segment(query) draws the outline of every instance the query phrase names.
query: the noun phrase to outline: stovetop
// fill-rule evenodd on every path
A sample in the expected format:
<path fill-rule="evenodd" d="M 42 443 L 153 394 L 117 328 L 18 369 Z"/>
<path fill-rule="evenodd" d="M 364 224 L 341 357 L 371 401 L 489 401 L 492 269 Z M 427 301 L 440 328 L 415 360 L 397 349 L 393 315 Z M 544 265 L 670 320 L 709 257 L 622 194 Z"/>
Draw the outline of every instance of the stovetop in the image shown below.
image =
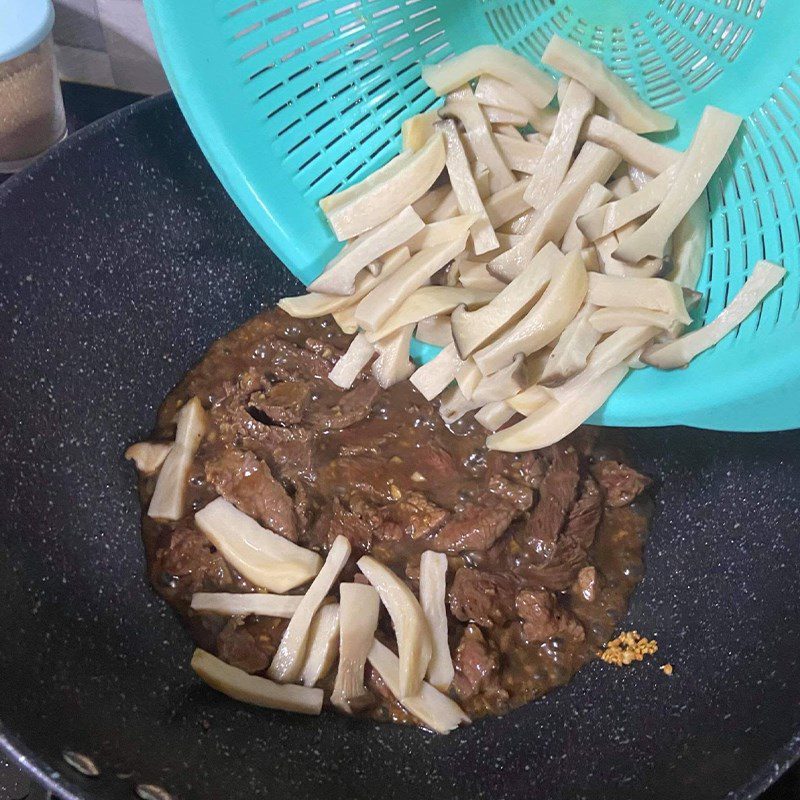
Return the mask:
<path fill-rule="evenodd" d="M 140 99 L 139 95 L 120 91 L 73 84 L 63 84 L 63 90 L 69 131 L 73 132 L 101 117 Z M 0 758 L 0 800 L 59 800 L 47 791 L 34 784 L 24 772 Z M 791 770 L 758 800 L 800 800 L 800 764 Z M 7 176 L 0 175 L 0 183 Z"/>

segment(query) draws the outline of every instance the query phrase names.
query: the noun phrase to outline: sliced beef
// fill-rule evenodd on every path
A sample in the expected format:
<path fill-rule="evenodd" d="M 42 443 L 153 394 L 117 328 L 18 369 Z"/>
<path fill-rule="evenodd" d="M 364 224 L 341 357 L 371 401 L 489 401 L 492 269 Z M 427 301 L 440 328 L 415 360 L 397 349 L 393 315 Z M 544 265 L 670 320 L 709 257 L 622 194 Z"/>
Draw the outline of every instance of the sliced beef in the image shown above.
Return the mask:
<path fill-rule="evenodd" d="M 438 530 L 449 516 L 449 512 L 439 507 L 427 499 L 423 494 L 416 492 L 408 492 L 398 500 L 381 508 L 381 512 L 383 523 L 381 537 L 401 539 L 408 537 L 412 539 L 419 539 L 428 536 Z"/>
<path fill-rule="evenodd" d="M 456 572 L 449 593 L 449 608 L 454 617 L 462 622 L 473 622 L 484 627 L 503 624 L 514 617 L 514 605 L 518 584 L 514 576 L 508 573 L 495 573 L 461 566 Z"/>
<path fill-rule="evenodd" d="M 534 489 L 538 489 L 544 476 L 548 466 L 546 458 L 538 451 L 532 451 L 521 453 L 508 453 L 497 451 L 490 451 L 487 457 L 487 471 L 493 475 L 501 475 L 511 480 L 515 483 Z"/>
<path fill-rule="evenodd" d="M 268 465 L 252 453 L 235 450 L 225 450 L 220 455 L 206 463 L 206 477 L 220 495 L 233 504 L 242 512 L 255 519 L 269 529 L 292 541 L 297 541 L 298 533 L 293 502 L 281 484 L 274 479 Z"/>
<path fill-rule="evenodd" d="M 356 492 L 361 493 L 372 502 L 378 504 L 390 501 L 392 496 L 390 487 L 391 483 L 385 459 L 375 456 L 362 455 L 358 456 L 342 456 L 331 461 L 320 471 L 317 485 L 320 491 L 327 495 L 343 495 Z"/>
<path fill-rule="evenodd" d="M 588 562 L 588 551 L 594 540 L 603 512 L 602 495 L 594 479 L 589 476 L 583 480 L 580 496 L 569 512 L 565 528 L 550 550 L 545 561 L 534 560 L 534 564 L 528 575 L 550 589 L 560 591 L 568 589 L 576 577 L 579 571 Z"/>
<path fill-rule="evenodd" d="M 241 403 L 237 398 L 228 398 L 211 409 L 211 416 L 222 441 L 232 447 L 251 451 L 268 464 L 273 473 L 281 478 L 301 476 L 313 481 L 313 432 L 298 426 L 285 428 L 267 424 L 255 418 Z"/>
<path fill-rule="evenodd" d="M 355 510 L 346 507 L 340 498 L 334 498 L 330 506 L 326 507 L 317 518 L 314 526 L 313 537 L 315 541 L 322 542 L 329 547 L 340 534 L 349 540 L 354 550 L 361 552 L 367 552 L 370 548 L 373 536 L 380 520 L 371 514 L 363 516 Z M 361 509 L 362 513 L 367 511 L 368 506 L 364 505 Z"/>
<path fill-rule="evenodd" d="M 184 525 L 170 531 L 164 544 L 156 549 L 155 556 L 150 566 L 151 580 L 160 593 L 169 599 L 180 602 L 188 606 L 192 594 L 196 592 L 230 591 L 240 582 L 221 555 L 215 550 L 205 535 L 194 528 Z"/>
<path fill-rule="evenodd" d="M 478 551 L 489 549 L 506 530 L 519 513 L 518 508 L 503 497 L 494 493 L 489 489 L 478 495 L 474 500 L 467 503 L 460 511 L 453 515 L 431 539 L 428 543 L 429 548 L 440 552 L 457 553 L 467 550 Z"/>
<path fill-rule="evenodd" d="M 612 507 L 621 507 L 629 504 L 643 491 L 651 484 L 651 480 L 630 467 L 613 460 L 598 461 L 591 466 L 591 472 L 604 491 L 607 504 Z"/>
<path fill-rule="evenodd" d="M 489 478 L 489 488 L 490 492 L 508 503 L 521 513 L 527 511 L 531 506 L 533 502 L 533 491 L 527 486 L 519 484 L 503 476 L 494 475 Z"/>
<path fill-rule="evenodd" d="M 551 555 L 566 522 L 575 499 L 580 476 L 578 454 L 572 446 L 556 450 L 552 461 L 541 483 L 539 500 L 531 514 L 526 527 L 525 535 L 526 543 L 532 550 L 532 556 L 546 559 Z"/>
<path fill-rule="evenodd" d="M 365 419 L 370 414 L 373 405 L 381 390 L 377 382 L 370 377 L 359 382 L 351 389 L 339 395 L 331 405 L 326 405 L 322 403 L 314 403 L 307 415 L 307 421 L 313 427 L 320 430 L 340 430 L 351 426 Z"/>
<path fill-rule="evenodd" d="M 422 442 L 416 449 L 414 456 L 415 461 L 414 470 L 425 476 L 428 480 L 435 482 L 449 482 L 459 479 L 460 474 L 452 455 L 439 445 L 434 443 Z"/>
<path fill-rule="evenodd" d="M 261 672 L 267 668 L 276 651 L 282 635 L 287 625 L 287 621 L 279 618 L 250 618 L 244 621 L 232 617 L 217 637 L 217 653 L 220 658 L 233 666 L 250 673 Z"/>
<path fill-rule="evenodd" d="M 524 637 L 530 642 L 541 642 L 555 636 L 563 636 L 575 641 L 584 641 L 585 633 L 583 626 L 571 612 L 561 606 L 553 593 L 547 590 L 525 588 L 516 595 L 516 611 L 523 622 L 522 629 Z"/>
<path fill-rule="evenodd" d="M 250 395 L 247 402 L 248 408 L 254 416 L 261 415 L 265 423 L 286 426 L 301 423 L 311 398 L 311 384 L 306 381 L 299 380 L 288 382 L 282 382 L 269 386 L 264 390 L 255 392 Z"/>
<path fill-rule="evenodd" d="M 308 380 L 313 381 L 326 380 L 331 368 L 335 362 L 334 351 L 330 349 L 328 357 L 322 351 L 316 352 L 308 348 L 280 338 L 271 338 L 263 345 L 263 362 L 268 365 L 269 372 L 268 376 L 276 381 Z"/>
<path fill-rule="evenodd" d="M 496 648 L 486 639 L 480 628 L 473 624 L 468 624 L 464 631 L 454 654 L 454 666 L 455 672 L 453 687 L 458 698 L 464 700 L 489 691 L 496 691 L 499 687 L 500 655 Z"/>

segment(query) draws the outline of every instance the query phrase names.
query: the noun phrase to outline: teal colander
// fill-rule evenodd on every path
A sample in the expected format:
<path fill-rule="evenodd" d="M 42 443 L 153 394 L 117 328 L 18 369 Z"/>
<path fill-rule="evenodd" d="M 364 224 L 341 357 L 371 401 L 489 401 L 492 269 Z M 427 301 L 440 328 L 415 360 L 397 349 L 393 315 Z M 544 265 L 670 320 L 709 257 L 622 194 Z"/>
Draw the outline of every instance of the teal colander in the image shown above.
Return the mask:
<path fill-rule="evenodd" d="M 680 424 L 726 430 L 777 430 L 800 426 L 800 226 L 796 204 L 800 197 L 800 5 L 794 0 L 145 0 L 151 26 L 171 85 L 197 139 L 225 187 L 268 245 L 305 284 L 314 278 L 338 248 L 317 205 L 318 199 L 362 178 L 397 154 L 402 117 L 431 108 L 438 101 L 420 79 L 420 63 L 437 61 L 481 43 L 498 42 L 537 62 L 552 33 L 560 33 L 599 55 L 656 108 L 667 107 L 679 120 L 677 131 L 660 139 L 680 148 L 685 147 L 705 105 L 714 104 L 747 118 L 733 149 L 707 190 L 710 219 L 705 262 L 699 287 L 706 295 L 703 318 L 713 318 L 740 287 L 757 260 L 766 258 L 788 267 L 787 279 L 744 324 L 683 371 L 662 372 L 649 368 L 632 373 L 591 421 L 603 424 L 633 426 Z"/>

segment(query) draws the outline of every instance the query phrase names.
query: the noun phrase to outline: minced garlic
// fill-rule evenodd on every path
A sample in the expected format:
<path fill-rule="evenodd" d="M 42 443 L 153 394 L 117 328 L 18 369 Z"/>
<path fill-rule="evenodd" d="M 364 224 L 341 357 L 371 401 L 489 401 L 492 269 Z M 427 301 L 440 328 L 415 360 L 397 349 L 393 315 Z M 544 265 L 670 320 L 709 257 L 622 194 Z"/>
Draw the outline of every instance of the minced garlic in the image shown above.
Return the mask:
<path fill-rule="evenodd" d="M 617 666 L 626 666 L 635 661 L 642 661 L 645 656 L 655 654 L 659 648 L 655 640 L 649 640 L 643 637 L 635 630 L 622 633 L 607 643 L 600 654 L 600 658 L 607 663 Z"/>

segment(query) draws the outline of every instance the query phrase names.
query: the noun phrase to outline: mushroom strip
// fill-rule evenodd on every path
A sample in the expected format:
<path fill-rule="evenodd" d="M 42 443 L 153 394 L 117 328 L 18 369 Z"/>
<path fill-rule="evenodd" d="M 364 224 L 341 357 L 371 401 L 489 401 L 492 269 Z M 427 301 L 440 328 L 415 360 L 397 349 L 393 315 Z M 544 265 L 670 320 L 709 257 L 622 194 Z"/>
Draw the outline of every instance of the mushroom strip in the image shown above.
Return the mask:
<path fill-rule="evenodd" d="M 358 375 L 375 353 L 375 347 L 368 339 L 364 333 L 358 333 L 352 341 L 345 354 L 341 356 L 328 375 L 329 381 L 342 388 L 350 388 Z"/>
<path fill-rule="evenodd" d="M 627 326 L 619 329 L 598 344 L 588 359 L 586 369 L 580 372 L 561 385 L 547 389 L 553 399 L 564 404 L 572 402 L 575 398 L 590 390 L 595 380 L 610 369 L 625 363 L 627 359 L 651 341 L 658 332 L 658 328 L 651 326 Z"/>
<path fill-rule="evenodd" d="M 704 258 L 707 234 L 709 211 L 706 199 L 702 194 L 692 206 L 673 234 L 673 246 L 672 250 L 673 272 L 667 277 L 685 288 L 692 289 L 696 286 L 701 272 Z"/>
<path fill-rule="evenodd" d="M 355 304 L 379 284 L 386 280 L 404 263 L 410 259 L 410 252 L 407 247 L 400 247 L 385 257 L 380 273 L 373 275 L 365 271 L 355 279 L 355 291 L 350 296 L 331 295 L 313 292 L 303 295 L 281 299 L 278 304 L 282 309 L 292 316 L 300 318 L 311 318 L 318 317 L 333 313 Z"/>
<path fill-rule="evenodd" d="M 410 345 L 414 327 L 413 323 L 406 325 L 383 338 L 375 342 L 375 348 L 379 355 L 372 366 L 372 372 L 381 387 L 385 389 L 411 376 L 414 371 L 414 366 L 410 359 Z"/>
<path fill-rule="evenodd" d="M 386 280 L 382 282 L 371 292 L 360 301 L 355 311 L 355 318 L 359 325 L 368 331 L 376 329 L 388 319 L 396 309 L 398 305 L 429 280 L 432 275 L 447 264 L 464 249 L 467 240 L 463 239 L 421 250 L 402 265 Z"/>
<path fill-rule="evenodd" d="M 446 161 L 447 169 L 457 202 L 462 214 L 476 215 L 477 219 L 472 228 L 473 245 L 477 254 L 483 253 L 497 248 L 499 244 L 489 219 L 469 165 L 467 157 L 454 122 L 450 120 L 444 120 L 437 124 L 443 133 L 446 144 Z"/>
<path fill-rule="evenodd" d="M 352 238 L 384 222 L 421 198 L 434 182 L 444 167 L 445 151 L 441 136 L 434 134 L 420 150 L 414 153 L 405 151 L 358 184 L 321 200 L 320 205 L 339 241 Z"/>
<path fill-rule="evenodd" d="M 680 163 L 674 182 L 661 203 L 651 216 L 634 234 L 622 240 L 614 256 L 629 263 L 635 263 L 648 256 L 663 257 L 667 241 L 675 229 L 702 193 L 727 152 L 741 124 L 741 118 L 710 106 L 705 110 L 689 147 Z"/>
<path fill-rule="evenodd" d="M 727 307 L 710 323 L 669 343 L 652 346 L 644 352 L 642 358 L 644 362 L 663 369 L 672 369 L 686 365 L 697 355 L 715 344 L 736 328 L 764 299 L 782 280 L 786 272 L 784 268 L 762 259 L 755 266 L 753 272 Z"/>
<path fill-rule="evenodd" d="M 532 207 L 539 209 L 547 205 L 554 197 L 557 190 L 568 172 L 583 123 L 594 107 L 594 95 L 579 82 L 572 80 L 568 85 L 563 97 L 554 128 L 536 168 L 533 173 L 525 198 Z"/>
<path fill-rule="evenodd" d="M 460 210 L 457 198 L 453 189 L 450 187 L 448 192 L 437 208 L 426 217 L 426 222 L 430 224 L 434 222 L 441 221 L 452 218 L 459 215 Z"/>
<path fill-rule="evenodd" d="M 625 81 L 607 68 L 600 59 L 558 35 L 553 35 L 541 58 L 543 63 L 582 83 L 590 91 L 611 111 L 618 122 L 636 133 L 642 133 L 672 130 L 676 124 L 674 118 L 652 108 L 642 101 Z"/>
<path fill-rule="evenodd" d="M 513 183 L 515 179 L 511 171 L 504 161 L 495 141 L 494 135 L 480 106 L 470 91 L 469 96 L 464 99 L 453 102 L 448 102 L 439 112 L 441 118 L 455 117 L 461 121 L 465 130 L 465 136 L 478 161 L 483 163 L 497 182 L 498 188 L 502 188 Z"/>
<path fill-rule="evenodd" d="M 479 102 L 487 109 L 503 109 L 521 117 L 525 117 L 525 121 L 517 127 L 523 127 L 529 123 L 538 131 L 548 134 L 552 132 L 557 115 L 556 111 L 548 106 L 540 107 L 535 105 L 507 82 L 488 74 L 483 74 L 477 83 L 475 90 L 475 95 Z"/>
<path fill-rule="evenodd" d="M 508 364 L 516 353 L 530 354 L 540 349 L 560 335 L 579 310 L 586 296 L 588 284 L 586 271 L 578 253 L 573 253 L 566 257 L 562 267 L 554 273 L 545 292 L 522 320 L 491 344 L 474 354 L 475 362 L 484 374 L 489 374 Z"/>
<path fill-rule="evenodd" d="M 339 637 L 339 604 L 329 604 L 321 607 L 314 616 L 309 632 L 307 651 L 300 675 L 300 682 L 305 686 L 313 686 L 328 673 L 338 653 Z"/>
<path fill-rule="evenodd" d="M 546 147 L 539 142 L 513 138 L 498 132 L 494 137 L 505 161 L 512 170 L 524 172 L 530 175 L 535 172 Z"/>
<path fill-rule="evenodd" d="M 128 460 L 132 460 L 138 472 L 146 476 L 150 476 L 158 472 L 165 460 L 173 445 L 169 443 L 139 442 L 128 447 L 125 452 L 124 457 Z"/>
<path fill-rule="evenodd" d="M 441 734 L 445 734 L 453 730 L 463 723 L 469 723 L 469 718 L 454 701 L 428 683 L 422 682 L 418 693 L 412 696 L 404 696 L 402 689 L 402 669 L 401 662 L 395 654 L 375 638 L 369 653 L 368 658 L 371 665 L 377 672 L 391 693 L 397 698 L 401 705 L 429 729 Z"/>
<path fill-rule="evenodd" d="M 427 222 L 431 220 L 427 219 L 441 204 L 452 192 L 450 185 L 444 184 L 427 192 L 417 201 L 411 206 L 416 213 Z M 436 117 L 436 121 L 440 120 L 437 112 Z"/>
<path fill-rule="evenodd" d="M 213 613 L 225 616 L 251 615 L 268 616 L 282 618 L 291 618 L 303 597 L 299 595 L 287 595 L 256 593 L 228 593 L 215 592 L 211 593 L 194 593 L 191 600 L 191 608 L 196 611 Z"/>
<path fill-rule="evenodd" d="M 280 685 L 264 678 L 249 674 L 228 664 L 198 647 L 194 652 L 190 666 L 200 678 L 211 687 L 233 699 L 253 705 L 269 708 L 313 715 L 318 715 L 321 711 L 324 695 L 323 689 L 291 685 Z"/>
<path fill-rule="evenodd" d="M 364 682 L 364 673 L 367 656 L 371 648 L 378 622 L 380 602 L 379 595 L 372 586 L 355 583 L 342 583 L 339 588 L 340 594 L 339 619 L 339 663 L 331 698 L 333 704 L 349 713 L 353 710 L 352 703 L 367 694 Z"/>
<path fill-rule="evenodd" d="M 299 546 L 264 528 L 230 503 L 220 497 L 195 514 L 195 523 L 228 562 L 248 580 L 257 586 L 275 592 L 285 592 L 308 581 L 319 572 L 322 560 L 318 554 Z"/>
<path fill-rule="evenodd" d="M 490 265 L 490 272 L 500 279 L 509 282 L 521 272 L 525 265 L 547 241 L 561 241 L 571 219 L 587 190 L 595 182 L 602 183 L 606 182 L 620 162 L 619 156 L 611 150 L 587 141 L 583 146 L 553 200 L 541 210 L 531 227 L 515 247 L 493 259 Z"/>
<path fill-rule="evenodd" d="M 531 179 L 523 179 L 491 195 L 486 201 L 485 210 L 492 225 L 497 228 L 510 221 L 519 215 L 530 210 L 530 206 L 523 198 Z"/>
<path fill-rule="evenodd" d="M 682 291 L 678 285 L 659 278 L 631 278 L 594 274 L 590 274 L 587 301 L 599 306 L 635 306 L 668 313 L 677 320 L 686 324 L 691 323 L 691 318 L 686 310 Z"/>
<path fill-rule="evenodd" d="M 433 686 L 441 691 L 447 691 L 455 675 L 449 648 L 446 602 L 446 577 L 448 565 L 447 554 L 428 550 L 422 553 L 420 558 L 419 591 L 420 603 L 430 628 L 432 637 L 432 655 L 427 671 L 427 678 Z"/>
<path fill-rule="evenodd" d="M 454 340 L 460 357 L 464 359 L 489 340 L 492 336 L 502 332 L 519 319 L 530 307 L 544 290 L 552 275 L 563 262 L 565 258 L 554 244 L 548 243 L 532 260 L 524 270 L 483 308 L 470 312 L 461 307 L 456 309 L 451 316 L 451 322 Z"/>
<path fill-rule="evenodd" d="M 404 120 L 401 125 L 401 134 L 403 149 L 415 152 L 422 148 L 426 143 L 435 133 L 434 124 L 439 119 L 438 112 L 435 108 L 431 110 L 415 115 Z"/>
<path fill-rule="evenodd" d="M 486 429 L 490 431 L 496 431 L 509 420 L 514 416 L 515 412 L 514 408 L 510 406 L 508 402 L 503 400 L 492 402 L 485 405 L 475 413 L 475 420 Z"/>
<path fill-rule="evenodd" d="M 496 294 L 504 289 L 507 285 L 490 274 L 485 263 L 462 260 L 459 265 L 459 275 L 458 279 L 462 286 L 478 290 L 489 291 Z"/>
<path fill-rule="evenodd" d="M 427 621 L 417 599 L 406 584 L 390 569 L 370 556 L 364 556 L 357 561 L 358 567 L 376 589 L 391 618 L 397 639 L 400 664 L 398 685 L 396 690 L 399 701 L 419 694 L 424 676 L 431 658 L 432 650 L 431 636 Z"/>
<path fill-rule="evenodd" d="M 464 238 L 468 234 L 471 227 L 477 220 L 476 215 L 460 215 L 445 220 L 437 221 L 427 224 L 415 235 L 405 243 L 413 254 L 423 249 L 441 244 L 448 243 Z"/>
<path fill-rule="evenodd" d="M 193 460 L 207 429 L 207 416 L 198 398 L 193 396 L 177 414 L 177 421 L 175 442 L 166 456 L 161 467 L 147 512 L 149 517 L 167 520 L 178 520 L 183 516 L 188 475 Z"/>
<path fill-rule="evenodd" d="M 445 347 L 453 342 L 450 321 L 448 317 L 441 315 L 426 318 L 420 321 L 417 325 L 415 333 L 415 337 L 421 342 L 438 347 Z"/>
<path fill-rule="evenodd" d="M 417 369 L 409 380 L 427 400 L 431 400 L 443 392 L 454 379 L 463 362 L 458 356 L 455 345 L 451 344 L 445 347 L 432 359 Z"/>
<path fill-rule="evenodd" d="M 345 334 L 354 334 L 358 331 L 359 325 L 355 318 L 355 308 L 351 305 L 339 311 L 333 312 L 332 316 L 339 327 Z"/>
<path fill-rule="evenodd" d="M 488 437 L 487 446 L 492 449 L 510 452 L 521 452 L 527 450 L 541 449 L 559 441 L 573 431 L 601 406 L 619 384 L 628 372 L 628 367 L 623 363 L 599 376 L 590 388 L 568 405 L 552 400 L 546 403 L 523 420 Z"/>
<path fill-rule="evenodd" d="M 613 199 L 611 192 L 604 185 L 594 182 L 588 189 L 573 215 L 562 240 L 561 247 L 564 252 L 569 252 L 573 250 L 582 249 L 590 244 L 593 239 L 585 235 L 579 226 L 579 220 L 585 215 Z"/>
<path fill-rule="evenodd" d="M 493 125 L 513 125 L 518 127 L 522 127 L 526 125 L 528 121 L 524 115 L 517 114 L 512 111 L 505 109 L 487 105 L 483 105 L 482 110 L 487 120 Z"/>
<path fill-rule="evenodd" d="M 629 164 L 652 175 L 660 174 L 681 158 L 681 153 L 637 134 L 627 128 L 599 115 L 592 115 L 584 124 L 581 137 L 614 150 Z"/>
<path fill-rule="evenodd" d="M 594 242 L 595 249 L 602 265 L 602 272 L 608 275 L 626 277 L 638 277 L 643 278 L 660 276 L 664 269 L 664 259 L 652 257 L 646 258 L 634 265 L 629 264 L 616 258 L 615 254 L 620 240 L 632 231 L 638 229 L 639 223 L 635 221 L 626 225 L 615 233 L 610 234 Z"/>
<path fill-rule="evenodd" d="M 456 373 L 456 381 L 457 387 L 467 400 L 472 400 L 472 396 L 475 389 L 483 377 L 482 373 L 472 359 L 466 359 Z"/>
<path fill-rule="evenodd" d="M 600 332 L 591 324 L 596 307 L 590 304 L 585 304 L 580 310 L 560 336 L 556 345 L 548 358 L 540 380 L 541 385 L 550 385 L 562 382 L 584 368 L 588 357 L 600 338 Z"/>
<path fill-rule="evenodd" d="M 355 277 L 369 264 L 385 255 L 425 228 L 425 223 L 410 206 L 403 209 L 396 215 L 346 245 L 334 259 L 326 266 L 324 271 L 308 286 L 311 291 L 342 295 L 352 295 L 355 290 Z"/>
<path fill-rule="evenodd" d="M 625 225 L 650 212 L 660 204 L 675 181 L 678 165 L 674 165 L 649 182 L 642 189 L 621 199 L 611 202 L 585 214 L 578 218 L 577 225 L 589 241 L 595 241 L 614 232 Z"/>
<path fill-rule="evenodd" d="M 665 312 L 643 308 L 629 307 L 606 307 L 594 311 L 589 320 L 590 326 L 600 334 L 609 333 L 626 326 L 653 326 L 666 330 L 670 329 L 675 322 L 674 316 Z"/>
<path fill-rule="evenodd" d="M 312 619 L 333 585 L 348 559 L 351 551 L 350 542 L 342 535 L 336 537 L 329 551 L 324 564 L 308 589 L 285 631 L 268 671 L 268 677 L 283 683 L 293 682 L 299 677 L 304 661 Z"/>
<path fill-rule="evenodd" d="M 483 376 L 474 388 L 470 395 L 470 399 L 482 405 L 508 399 L 521 391 L 523 384 L 524 374 L 523 357 L 522 353 L 518 353 L 509 365 L 489 375 Z"/>
<path fill-rule="evenodd" d="M 537 384 L 531 386 L 524 391 L 516 395 L 508 400 L 508 405 L 515 411 L 526 416 L 528 416 L 542 407 L 546 404 L 552 402 L 552 396 L 546 388 Z"/>
<path fill-rule="evenodd" d="M 556 92 L 556 83 L 549 75 L 537 69 L 526 59 L 496 45 L 482 45 L 471 49 L 440 64 L 422 66 L 422 79 L 436 94 L 442 96 L 468 83 L 475 78 L 485 74 L 489 74 L 507 82 L 530 101 L 536 107 L 543 108 L 549 104 Z"/>
<path fill-rule="evenodd" d="M 448 313 L 459 306 L 473 307 L 486 304 L 495 296 L 496 292 L 462 287 L 434 286 L 426 286 L 417 290 L 403 302 L 379 328 L 366 335 L 369 341 L 374 342 L 409 324 L 416 323 L 428 317 Z"/>

